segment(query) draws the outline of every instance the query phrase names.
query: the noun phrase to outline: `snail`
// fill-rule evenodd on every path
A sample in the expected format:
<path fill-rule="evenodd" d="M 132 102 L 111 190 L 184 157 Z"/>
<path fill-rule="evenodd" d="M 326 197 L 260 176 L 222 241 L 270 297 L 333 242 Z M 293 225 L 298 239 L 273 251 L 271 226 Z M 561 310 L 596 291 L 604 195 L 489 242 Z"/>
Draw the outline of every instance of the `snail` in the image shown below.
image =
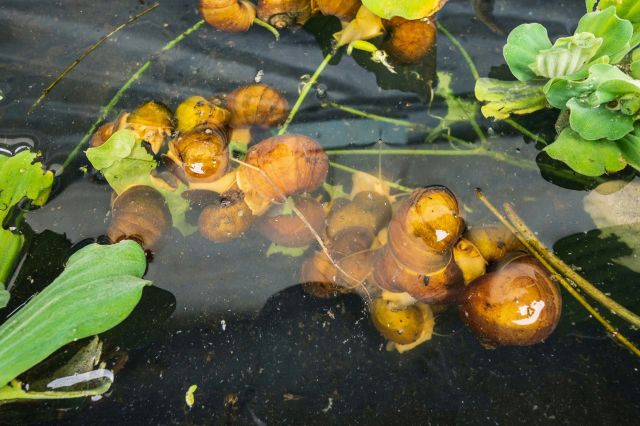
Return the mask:
<path fill-rule="evenodd" d="M 361 0 L 312 0 L 311 2 L 313 10 L 329 16 L 335 16 L 342 21 L 348 22 L 354 19 L 358 11 L 362 5 Z"/>
<path fill-rule="evenodd" d="M 182 134 L 181 134 L 169 144 L 169 152 L 168 157 L 180 167 L 184 174 L 184 178 L 188 181 L 203 182 L 212 182 L 224 175 L 229 161 L 227 145 L 227 138 L 226 134 L 219 130 L 214 128 L 198 128 Z"/>
<path fill-rule="evenodd" d="M 466 239 L 470 241 L 479 251 L 486 260 L 490 262 L 500 261 L 508 252 L 519 251 L 525 251 L 524 247 L 513 233 L 502 224 L 492 224 L 487 226 L 477 227 L 473 227 L 468 230 L 465 235 Z"/>
<path fill-rule="evenodd" d="M 169 210 L 163 197 L 158 191 L 148 186 L 133 186 L 124 191 L 115 198 L 112 204 L 112 218 L 107 234 L 109 239 L 115 243 L 125 239 L 135 240 L 143 246 L 146 250 L 157 251 L 161 246 L 172 225 L 172 220 Z"/>
<path fill-rule="evenodd" d="M 250 210 L 244 201 L 244 196 L 241 190 L 230 190 L 222 194 L 218 203 L 205 207 L 199 217 L 198 224 L 198 228 L 201 235 L 207 239 L 217 242 L 224 242 L 233 240 L 242 236 L 250 227 L 255 219 Z"/>
<path fill-rule="evenodd" d="M 558 286 L 551 278 L 549 273 L 533 256 L 526 254 L 518 254 L 507 261 L 495 271 L 478 278 L 469 285 L 460 308 L 463 319 L 476 335 L 487 345 L 515 345 L 520 346 L 536 344 L 545 340 L 555 330 L 561 315 L 562 299 Z"/>
<path fill-rule="evenodd" d="M 336 297 L 342 294 L 348 293 L 349 289 L 337 286 L 334 284 L 337 274 L 337 269 L 323 251 L 317 251 L 309 258 L 304 261 L 301 267 L 300 274 L 300 281 L 305 292 L 315 297 L 325 299 Z"/>
<path fill-rule="evenodd" d="M 462 238 L 453 246 L 453 254 L 454 260 L 462 272 L 465 284 L 468 284 L 477 278 L 485 274 L 487 262 L 476 246 L 469 241 L 463 238 Z"/>
<path fill-rule="evenodd" d="M 245 192 L 246 200 L 257 216 L 266 210 L 271 202 L 283 203 L 288 196 L 315 190 L 324 182 L 328 171 L 328 157 L 320 145 L 313 139 L 303 135 L 289 134 L 269 138 L 251 147 L 247 153 L 245 163 L 238 168 L 237 177 L 238 187 Z"/>
<path fill-rule="evenodd" d="M 383 47 L 385 51 L 399 62 L 403 64 L 414 64 L 418 62 L 435 46 L 437 30 L 433 22 L 427 18 L 419 20 L 409 20 L 399 17 L 395 17 L 390 20 L 384 22 L 386 28 L 389 32 L 389 38 L 384 42 Z"/>
<path fill-rule="evenodd" d="M 385 225 L 387 224 L 391 216 L 391 206 L 387 197 L 372 191 L 363 191 L 357 193 L 350 202 L 344 202 L 333 207 L 327 219 L 326 233 L 328 237 L 333 239 L 344 230 L 356 227 L 365 229 L 369 231 L 374 235 Z"/>
<path fill-rule="evenodd" d="M 199 10 L 204 20 L 210 25 L 218 30 L 230 32 L 245 32 L 252 26 L 256 15 L 256 9 L 254 4 L 249 1 L 243 0 L 199 0 Z"/>
<path fill-rule="evenodd" d="M 372 323 L 379 333 L 390 342 L 388 349 L 396 348 L 400 353 L 409 350 L 427 340 L 431 339 L 434 325 L 433 314 L 429 306 L 422 303 L 417 303 L 407 307 L 400 307 L 391 301 L 380 298 L 375 298 L 370 305 L 370 312 Z"/>
<path fill-rule="evenodd" d="M 119 125 L 118 129 L 125 128 L 131 130 L 135 133 L 137 137 L 149 143 L 154 153 L 158 153 L 164 145 L 165 139 L 173 133 L 174 127 L 171 111 L 164 105 L 155 101 L 148 101 L 135 108 L 130 114 L 124 116 L 124 126 Z"/>
<path fill-rule="evenodd" d="M 224 129 L 227 125 L 230 119 L 230 112 L 221 106 L 219 100 L 208 100 L 200 96 L 192 96 L 181 103 L 176 110 L 177 129 L 181 134 L 191 130 L 197 127 L 207 127 L 220 129 Z"/>
<path fill-rule="evenodd" d="M 257 226 L 257 230 L 270 241 L 276 244 L 289 247 L 298 247 L 305 246 L 314 241 L 315 237 L 309 228 L 295 212 L 291 211 L 285 213 L 282 211 L 287 209 L 287 204 L 273 206 L 269 212 L 260 218 Z M 319 201 L 308 196 L 297 196 L 291 201 L 315 231 L 316 233 L 320 233 L 324 224 L 324 211 L 322 206 Z"/>
<path fill-rule="evenodd" d="M 252 84 L 237 88 L 227 96 L 227 107 L 231 113 L 230 124 L 232 128 L 237 128 L 255 125 L 266 128 L 275 126 L 281 124 L 285 119 L 288 113 L 288 104 L 286 99 L 281 92 L 274 88 L 265 84 Z"/>
<path fill-rule="evenodd" d="M 257 6 L 257 17 L 278 29 L 282 29 L 294 26 L 303 26 L 312 15 L 311 0 L 259 0 Z"/>
<path fill-rule="evenodd" d="M 106 141 L 106 140 L 110 138 L 114 131 L 115 127 L 115 122 L 109 122 L 100 126 L 92 136 L 90 142 L 90 147 L 97 147 L 103 145 Z"/>

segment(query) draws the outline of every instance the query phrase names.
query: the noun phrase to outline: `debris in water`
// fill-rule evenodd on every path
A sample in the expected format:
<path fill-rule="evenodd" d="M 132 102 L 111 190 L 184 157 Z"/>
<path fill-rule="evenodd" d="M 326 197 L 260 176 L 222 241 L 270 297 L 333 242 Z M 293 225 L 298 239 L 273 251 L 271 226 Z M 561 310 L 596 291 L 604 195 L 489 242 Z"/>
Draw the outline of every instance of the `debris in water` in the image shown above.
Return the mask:
<path fill-rule="evenodd" d="M 194 394 L 198 387 L 198 386 L 194 384 L 189 387 L 185 395 L 185 399 L 186 403 L 189 408 L 192 408 L 195 403 L 195 398 Z"/>

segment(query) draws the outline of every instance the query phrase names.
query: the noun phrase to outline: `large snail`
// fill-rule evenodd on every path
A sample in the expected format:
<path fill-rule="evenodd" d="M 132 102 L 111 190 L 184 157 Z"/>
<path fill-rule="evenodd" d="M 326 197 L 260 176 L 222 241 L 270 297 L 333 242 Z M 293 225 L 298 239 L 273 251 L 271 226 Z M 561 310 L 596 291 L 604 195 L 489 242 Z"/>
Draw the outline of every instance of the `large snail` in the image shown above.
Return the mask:
<path fill-rule="evenodd" d="M 157 251 L 161 246 L 172 225 L 172 219 L 168 208 L 162 195 L 156 190 L 148 186 L 134 186 L 129 188 L 116 197 L 112 204 L 111 222 L 107 234 L 111 242 L 118 242 L 125 239 L 131 239 L 137 241 L 146 249 L 152 251 Z"/>
<path fill-rule="evenodd" d="M 524 247 L 513 233 L 502 224 L 491 224 L 489 225 L 471 227 L 465 234 L 465 238 L 476 247 L 483 257 L 489 262 L 496 262 L 501 260 L 507 253 L 515 251 L 525 251 Z"/>
<path fill-rule="evenodd" d="M 133 131 L 139 139 L 148 142 L 151 146 L 153 152 L 158 153 L 164 145 L 165 139 L 172 134 L 174 127 L 172 113 L 166 106 L 161 103 L 154 101 L 148 101 L 138 106 L 129 114 L 124 117 L 124 125 L 120 124 L 120 128 L 125 128 Z"/>
<path fill-rule="evenodd" d="M 342 21 L 348 22 L 354 19 L 358 11 L 362 5 L 361 0 L 311 0 L 313 10 L 329 16 L 335 16 Z"/>
<path fill-rule="evenodd" d="M 231 113 L 230 126 L 237 128 L 255 125 L 263 127 L 273 127 L 283 122 L 287 116 L 288 110 L 288 104 L 286 98 L 277 90 L 265 84 L 254 84 L 240 87 L 231 92 L 227 97 L 227 107 Z"/>
<path fill-rule="evenodd" d="M 236 32 L 246 32 L 252 25 L 256 16 L 256 9 L 254 4 L 246 0 L 199 0 L 199 9 L 203 18 L 208 24 L 221 31 Z"/>
<path fill-rule="evenodd" d="M 385 51 L 399 62 L 405 64 L 413 64 L 419 62 L 432 49 L 435 44 L 437 31 L 433 22 L 427 18 L 420 20 L 408 20 L 399 17 L 395 17 L 390 20 L 385 22 L 385 26 L 389 34 L 389 38 L 384 42 L 383 47 Z"/>
<path fill-rule="evenodd" d="M 229 160 L 227 144 L 227 135 L 217 128 L 198 128 L 182 134 L 181 134 L 170 143 L 168 157 L 178 165 L 183 170 L 185 179 L 189 181 L 211 182 L 217 180 L 225 173 Z"/>
<path fill-rule="evenodd" d="M 303 26 L 312 14 L 311 4 L 310 0 L 259 0 L 257 6 L 257 16 L 261 19 L 278 29 L 282 29 L 293 26 Z"/>
<path fill-rule="evenodd" d="M 231 190 L 222 194 L 218 202 L 204 208 L 198 220 L 198 228 L 201 235 L 210 240 L 217 242 L 224 242 L 233 240 L 242 236 L 250 227 L 255 219 L 250 210 L 244 201 L 244 194 L 238 190 Z"/>
<path fill-rule="evenodd" d="M 205 127 L 221 129 L 225 129 L 230 120 L 231 114 L 228 110 L 222 107 L 220 102 L 215 99 L 208 100 L 200 96 L 192 96 L 181 103 L 176 110 L 177 130 L 181 133 L 187 132 L 198 127 Z"/>
<path fill-rule="evenodd" d="M 474 332 L 488 345 L 530 345 L 544 341 L 554 330 L 560 320 L 562 300 L 558 286 L 551 278 L 550 273 L 529 254 L 519 254 L 507 261 L 495 271 L 487 274 L 475 280 L 469 285 L 460 308 L 463 319 Z"/>

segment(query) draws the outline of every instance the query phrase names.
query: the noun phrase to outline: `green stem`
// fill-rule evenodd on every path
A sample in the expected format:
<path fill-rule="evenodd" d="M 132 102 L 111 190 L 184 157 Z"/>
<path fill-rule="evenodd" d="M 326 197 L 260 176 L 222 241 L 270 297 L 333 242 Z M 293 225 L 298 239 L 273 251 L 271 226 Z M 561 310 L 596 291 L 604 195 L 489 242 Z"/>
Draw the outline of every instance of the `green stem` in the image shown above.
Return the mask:
<path fill-rule="evenodd" d="M 437 27 L 456 47 L 460 52 L 468 66 L 472 75 L 475 80 L 479 80 L 480 76 L 474 63 L 472 59 L 466 50 L 458 40 L 439 22 L 437 22 Z"/>
<path fill-rule="evenodd" d="M 253 23 L 258 25 L 266 29 L 272 33 L 277 41 L 278 41 L 280 37 L 280 33 L 279 32 L 276 28 L 264 21 L 258 18 L 254 18 L 254 19 Z"/>
<path fill-rule="evenodd" d="M 22 389 L 21 383 L 17 381 L 14 381 L 0 389 L 0 404 L 11 401 L 20 400 L 44 400 L 67 399 L 86 397 L 99 395 L 103 394 L 109 390 L 111 386 L 111 382 L 109 381 L 93 389 L 78 391 L 43 391 L 39 392 L 35 391 L 26 391 Z"/>
<path fill-rule="evenodd" d="M 416 123 L 406 120 L 393 118 L 367 112 L 351 107 L 346 106 L 335 102 L 322 102 L 320 107 L 332 107 L 357 116 L 377 121 L 384 122 L 404 127 L 408 127 L 416 130 L 431 131 L 431 128 L 421 123 Z"/>
<path fill-rule="evenodd" d="M 63 168 L 67 168 L 99 126 L 106 118 L 124 94 L 138 78 L 148 70 L 153 60 L 157 56 L 162 53 L 171 49 L 190 34 L 198 29 L 205 23 L 201 20 L 169 42 L 138 69 L 116 93 L 106 106 L 102 108 L 100 115 L 88 131 L 81 140 L 71 152 L 63 163 Z"/>
<path fill-rule="evenodd" d="M 512 119 L 505 119 L 504 122 L 522 134 L 539 143 L 544 145 L 548 145 L 548 142 L 543 138 L 535 134 L 523 126 Z"/>
<path fill-rule="evenodd" d="M 413 192 L 413 189 L 402 185 L 397 183 L 382 179 L 381 179 L 386 185 L 397 190 L 404 192 L 409 193 Z M 335 168 L 341 170 L 351 173 L 367 173 L 360 170 L 334 162 L 329 162 L 330 166 Z"/>
<path fill-rule="evenodd" d="M 301 105 L 304 101 L 310 90 L 317 80 L 320 75 L 332 59 L 336 53 L 338 49 L 335 49 L 328 53 L 325 57 L 316 70 L 308 82 L 304 85 L 296 102 L 290 112 L 286 120 L 281 128 L 277 134 L 281 135 L 285 134 L 289 126 L 295 117 Z"/>

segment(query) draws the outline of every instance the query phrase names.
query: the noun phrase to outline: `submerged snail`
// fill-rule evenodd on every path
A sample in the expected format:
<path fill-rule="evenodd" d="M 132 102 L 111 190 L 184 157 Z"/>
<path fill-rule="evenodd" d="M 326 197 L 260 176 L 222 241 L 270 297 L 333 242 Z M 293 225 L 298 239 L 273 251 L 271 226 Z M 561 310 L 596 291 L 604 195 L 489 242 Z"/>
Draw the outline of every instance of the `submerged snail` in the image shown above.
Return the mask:
<path fill-rule="evenodd" d="M 486 260 L 490 262 L 496 262 L 501 260 L 507 253 L 515 251 L 525 251 L 524 247 L 514 234 L 502 224 L 493 224 L 484 226 L 470 228 L 465 235 L 466 239 L 470 241 L 479 251 Z"/>
<path fill-rule="evenodd" d="M 284 246 L 291 247 L 298 247 L 307 245 L 315 240 L 315 236 L 309 228 L 294 211 L 283 213 L 283 209 L 287 209 L 287 204 L 273 206 L 272 209 L 260 218 L 257 228 L 260 233 L 273 243 Z M 319 201 L 308 196 L 295 196 L 292 201 L 297 209 L 304 217 L 311 227 L 316 233 L 320 233 L 324 224 L 324 211 L 322 206 Z"/>
<path fill-rule="evenodd" d="M 198 127 L 207 127 L 220 129 L 224 129 L 230 120 L 231 113 L 227 109 L 223 108 L 217 100 L 208 100 L 200 96 L 192 96 L 181 103 L 176 110 L 177 130 L 182 133 L 192 130 Z"/>
<path fill-rule="evenodd" d="M 233 240 L 242 236 L 250 227 L 255 219 L 250 210 L 244 201 L 244 196 L 241 190 L 231 190 L 222 194 L 218 202 L 203 209 L 198 221 L 198 228 L 201 235 L 210 240 L 217 242 L 224 242 Z"/>
<path fill-rule="evenodd" d="M 245 32 L 252 26 L 256 15 L 256 9 L 254 4 L 249 1 L 243 0 L 199 0 L 199 9 L 203 18 L 208 24 L 221 31 L 234 32 Z"/>
<path fill-rule="evenodd" d="M 400 307 L 390 301 L 381 298 L 377 298 L 372 301 L 370 308 L 370 313 L 373 324 L 378 331 L 383 337 L 397 345 L 402 345 L 396 348 L 400 351 L 412 348 L 412 346 L 403 349 L 403 345 L 412 345 L 431 339 L 433 328 L 433 314 L 430 308 L 426 305 L 420 303 L 405 307 Z"/>
<path fill-rule="evenodd" d="M 100 126 L 92 136 L 90 142 L 90 147 L 97 147 L 103 145 L 106 141 L 106 140 L 110 138 L 113 133 L 115 129 L 115 122 L 109 122 Z"/>
<path fill-rule="evenodd" d="M 303 26 L 312 15 L 311 0 L 258 0 L 257 9 L 257 16 L 261 19 L 278 29 L 282 29 L 293 26 Z"/>
<path fill-rule="evenodd" d="M 488 345 L 514 345 L 521 346 L 534 344 L 544 341 L 555 329 L 560 319 L 562 303 L 561 294 L 557 285 L 552 279 L 548 271 L 529 254 L 519 254 L 509 260 L 495 271 L 482 276 L 471 283 L 468 288 L 460 308 L 464 320 L 472 330 Z"/>
<path fill-rule="evenodd" d="M 314 11 L 318 11 L 324 15 L 335 16 L 342 21 L 348 22 L 354 19 L 359 9 L 362 5 L 361 0 L 311 0 L 312 7 Z"/>
<path fill-rule="evenodd" d="M 336 297 L 341 294 L 349 293 L 348 289 L 334 285 L 337 275 L 337 269 L 323 251 L 317 251 L 309 258 L 304 261 L 301 267 L 300 274 L 300 282 L 305 292 L 315 297 L 326 299 Z"/>
<path fill-rule="evenodd" d="M 225 172 L 229 161 L 226 134 L 219 130 L 214 128 L 198 128 L 182 134 L 181 134 L 170 143 L 168 157 L 176 163 L 183 170 L 186 180 L 190 181 L 211 182 L 216 180 L 222 176 Z"/>
<path fill-rule="evenodd" d="M 456 243 L 453 248 L 453 254 L 454 260 L 462 272 L 465 284 L 471 283 L 472 281 L 486 273 L 487 262 L 476 246 L 469 241 L 461 237 Z"/>
<path fill-rule="evenodd" d="M 385 51 L 399 62 L 405 64 L 413 64 L 419 62 L 432 49 L 435 44 L 437 31 L 433 22 L 427 18 L 419 20 L 409 20 L 399 17 L 395 17 L 390 20 L 385 22 L 385 26 L 389 32 L 389 38 L 384 42 L 383 47 Z"/>
<path fill-rule="evenodd" d="M 135 133 L 138 138 L 149 143 L 154 153 L 158 153 L 163 146 L 166 138 L 172 134 L 174 129 L 172 113 L 164 104 L 154 101 L 148 101 L 135 108 L 124 120 L 124 128 L 131 130 Z"/>
<path fill-rule="evenodd" d="M 265 84 L 253 84 L 237 88 L 227 96 L 227 107 L 231 113 L 230 125 L 235 128 L 244 127 L 254 125 L 265 127 L 272 127 L 281 124 L 286 118 L 288 111 L 288 104 L 286 99 L 281 92 L 274 88 Z"/>
<path fill-rule="evenodd" d="M 361 191 L 356 194 L 351 201 L 342 203 L 333 207 L 327 219 L 326 233 L 329 238 L 333 239 L 342 232 L 349 229 L 356 228 L 364 229 L 375 235 L 383 226 L 387 224 L 391 216 L 391 206 L 387 197 L 372 191 Z"/>
<path fill-rule="evenodd" d="M 172 220 L 169 210 L 163 197 L 158 191 L 148 186 L 134 186 L 129 188 L 116 197 L 112 204 L 112 219 L 107 234 L 110 240 L 115 243 L 125 239 L 135 240 L 148 250 L 155 251 L 160 248 L 172 225 Z"/>

